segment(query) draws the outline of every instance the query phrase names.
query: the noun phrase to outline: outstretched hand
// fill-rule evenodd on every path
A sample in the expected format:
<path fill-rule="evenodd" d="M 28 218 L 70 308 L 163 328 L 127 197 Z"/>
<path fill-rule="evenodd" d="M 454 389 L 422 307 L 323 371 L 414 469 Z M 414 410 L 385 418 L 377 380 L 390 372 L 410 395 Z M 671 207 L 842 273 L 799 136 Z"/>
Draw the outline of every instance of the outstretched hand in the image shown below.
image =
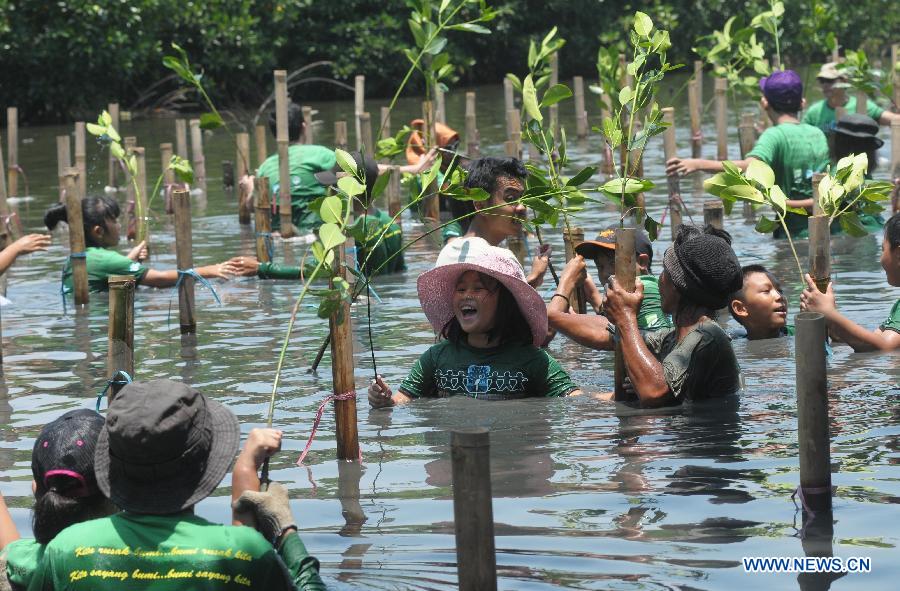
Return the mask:
<path fill-rule="evenodd" d="M 667 175 L 684 176 L 696 172 L 699 168 L 697 160 L 698 159 L 688 158 L 683 159 L 675 157 L 670 159 L 666 162 L 666 171 Z"/>
<path fill-rule="evenodd" d="M 234 274 L 241 277 L 256 276 L 260 265 L 259 260 L 254 256 L 240 256 L 232 258 L 228 261 L 234 268 Z"/>
<path fill-rule="evenodd" d="M 38 251 L 45 251 L 51 242 L 51 236 L 47 234 L 38 234 L 36 233 L 23 236 L 14 242 L 11 247 L 15 249 L 18 254 L 29 254 Z"/>

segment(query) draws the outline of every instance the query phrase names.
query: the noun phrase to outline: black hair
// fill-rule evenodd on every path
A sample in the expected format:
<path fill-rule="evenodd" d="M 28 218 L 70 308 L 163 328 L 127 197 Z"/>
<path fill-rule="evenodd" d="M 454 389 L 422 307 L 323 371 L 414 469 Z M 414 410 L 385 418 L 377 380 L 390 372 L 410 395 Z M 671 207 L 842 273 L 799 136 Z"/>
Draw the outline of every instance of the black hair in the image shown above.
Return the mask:
<path fill-rule="evenodd" d="M 900 247 L 900 212 L 892 216 L 886 223 L 884 229 L 884 236 L 891 248 L 895 248 Z"/>
<path fill-rule="evenodd" d="M 764 266 L 760 264 L 752 264 L 741 267 L 743 281 L 746 281 L 747 277 L 753 274 L 758 273 L 765 274 L 777 291 L 782 292 L 780 281 Z M 741 288 L 732 293 L 729 297 L 728 309 L 731 315 L 738 323 L 743 325 L 740 318 L 736 315 L 732 306 L 731 302 L 735 300 L 744 300 L 745 294 L 743 284 Z"/>
<path fill-rule="evenodd" d="M 524 180 L 528 173 L 522 162 L 515 158 L 507 157 L 503 158 L 493 157 L 484 157 L 473 161 L 470 165 L 465 183 L 465 188 L 482 188 L 490 195 L 496 190 L 498 177 L 506 177 Z"/>
<path fill-rule="evenodd" d="M 517 302 L 511 292 L 499 281 L 492 277 L 490 278 L 497 282 L 498 300 L 494 327 L 487 334 L 489 341 L 499 336 L 499 344 L 511 343 L 530 344 L 534 341 L 530 326 L 521 311 Z M 455 344 L 466 337 L 455 315 L 443 326 L 440 337 Z M 482 277 L 490 277 L 483 273 L 478 273 Z"/>
<path fill-rule="evenodd" d="M 83 497 L 72 497 L 65 494 L 68 487 L 81 486 L 78 481 L 65 475 L 48 478 L 50 486 L 46 491 L 37 493 L 32 512 L 32 528 L 35 539 L 38 543 L 47 544 L 59 533 L 70 525 L 110 515 L 118 511 L 115 505 L 101 493 Z"/>
<path fill-rule="evenodd" d="M 287 108 L 288 118 L 288 139 L 290 143 L 295 143 L 299 141 L 302 135 L 304 124 L 302 109 L 297 103 L 290 102 Z M 277 117 L 274 110 L 270 113 L 268 121 L 270 132 L 277 138 Z"/>
<path fill-rule="evenodd" d="M 871 174 L 877 169 L 878 163 L 877 153 L 878 147 L 876 137 L 864 138 L 846 135 L 839 132 L 835 131 L 833 135 L 833 150 L 834 162 L 852 154 L 866 153 L 868 158 L 868 173 Z"/>
<path fill-rule="evenodd" d="M 94 242 L 90 230 L 95 226 L 105 227 L 106 220 L 116 220 L 120 214 L 119 204 L 112 198 L 105 195 L 88 197 L 82 200 L 82 213 L 86 246 L 101 246 Z M 55 229 L 59 222 L 63 221 L 68 222 L 66 207 L 64 203 L 56 203 L 48 208 L 44 215 L 44 222 L 47 228 L 51 230 Z"/>

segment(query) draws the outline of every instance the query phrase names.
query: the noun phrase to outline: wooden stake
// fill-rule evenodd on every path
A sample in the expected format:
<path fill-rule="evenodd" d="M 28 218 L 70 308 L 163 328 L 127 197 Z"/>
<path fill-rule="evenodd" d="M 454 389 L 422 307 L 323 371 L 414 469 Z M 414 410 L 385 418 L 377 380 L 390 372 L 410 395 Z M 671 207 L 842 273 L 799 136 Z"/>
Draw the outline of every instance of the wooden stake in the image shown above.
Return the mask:
<path fill-rule="evenodd" d="M 314 124 L 313 119 L 312 107 L 302 105 L 301 110 L 304 123 L 303 140 L 303 144 L 313 144 L 315 135 L 313 125 Z"/>
<path fill-rule="evenodd" d="M 189 123 L 191 139 L 191 150 L 193 159 L 194 185 L 198 188 L 205 194 L 207 193 L 207 175 L 205 167 L 205 158 L 203 148 L 202 130 L 200 127 L 199 119 L 191 119 Z"/>
<path fill-rule="evenodd" d="M 474 159 L 480 157 L 480 142 L 479 133 L 477 128 L 476 109 L 476 92 L 466 92 L 465 122 L 465 138 L 466 144 L 465 149 L 467 154 Z"/>
<path fill-rule="evenodd" d="M 289 152 L 288 115 L 288 98 L 286 78 L 287 74 L 286 70 L 274 70 L 276 121 L 276 134 L 279 162 L 279 186 L 278 197 L 280 217 L 280 229 L 282 236 L 291 238 L 294 234 L 292 219 Z M 359 90 L 359 77 L 357 77 L 357 90 Z"/>
<path fill-rule="evenodd" d="M 8 196 L 13 197 L 20 197 L 18 187 L 18 120 L 17 107 L 7 107 L 7 135 L 8 147 L 7 151 L 8 173 Z"/>
<path fill-rule="evenodd" d="M 173 155 L 173 143 L 161 143 L 160 147 L 161 167 L 164 180 L 163 182 L 165 186 L 170 186 L 175 184 L 175 175 L 173 170 L 169 166 L 169 164 Z"/>
<path fill-rule="evenodd" d="M 728 160 L 727 122 L 727 98 L 726 94 L 728 86 L 727 80 L 720 78 L 715 78 L 715 105 L 716 109 L 715 114 L 717 138 L 717 160 Z"/>
<path fill-rule="evenodd" d="M 388 209 L 389 215 L 393 218 L 402 210 L 401 195 L 400 173 L 396 170 L 390 170 L 391 177 L 386 190 L 388 202 Z M 397 225 L 402 227 L 402 215 L 396 218 Z"/>
<path fill-rule="evenodd" d="M 857 91 L 856 109 L 856 113 L 866 115 L 867 113 L 867 105 L 868 99 L 867 94 L 863 91 Z"/>
<path fill-rule="evenodd" d="M 426 190 L 426 196 L 423 200 L 422 209 L 424 220 L 432 223 L 436 225 L 440 220 L 439 187 L 436 179 Z M 430 101 L 424 101 L 422 105 L 423 111 L 423 119 L 425 122 L 425 132 L 424 137 L 426 146 L 431 146 L 435 145 L 434 138 L 434 119 L 433 106 Z"/>
<path fill-rule="evenodd" d="M 894 111 L 896 112 L 900 111 L 900 70 L 897 68 L 900 67 L 900 43 L 894 43 L 891 47 L 891 68 L 893 84 L 893 99 Z"/>
<path fill-rule="evenodd" d="M 698 97 L 699 93 L 699 82 L 695 76 L 689 81 L 688 92 L 690 121 L 691 121 L 691 140 L 692 158 L 700 158 L 702 154 L 702 141 L 701 112 L 702 106 Z"/>
<path fill-rule="evenodd" d="M 559 111 L 558 103 L 549 107 L 550 122 L 550 129 L 553 137 L 557 140 L 560 136 Z M 559 83 L 559 51 L 550 55 L 550 63 L 551 71 L 549 84 L 550 88 Z"/>
<path fill-rule="evenodd" d="M 134 301 L 135 279 L 130 275 L 113 275 L 108 277 L 109 297 L 109 311 L 107 373 L 108 378 L 112 380 L 118 371 L 123 371 L 133 378 L 135 377 L 134 366 Z M 117 393 L 124 386 L 113 383 L 109 391 L 108 402 L 111 403 Z"/>
<path fill-rule="evenodd" d="M 704 225 L 711 225 L 718 229 L 724 229 L 724 207 L 722 202 L 718 200 L 714 201 L 707 201 L 703 203 Z"/>
<path fill-rule="evenodd" d="M 799 312 L 795 318 L 795 353 L 800 479 L 800 486 L 804 507 L 816 512 L 831 510 L 831 474 L 826 355 L 825 347 L 826 337 L 826 323 L 823 314 L 811 312 Z"/>
<path fill-rule="evenodd" d="M 3 158 L 2 142 L 0 142 L 0 216 L 8 216 L 10 211 L 7 199 L 6 169 L 4 165 Z M 16 225 L 10 225 L 10 230 L 14 232 L 17 227 Z M 6 230 L 0 226 L 0 232 Z M 62 195 L 60 195 L 60 200 L 62 200 Z M 2 355 L 0 355 L 0 359 L 2 359 Z"/>
<path fill-rule="evenodd" d="M 504 99 L 505 111 L 507 113 L 515 108 L 514 101 L 514 89 L 512 83 L 508 78 L 504 78 L 503 82 L 504 94 Z"/>
<path fill-rule="evenodd" d="M 630 293 L 635 291 L 636 270 L 635 247 L 635 238 L 636 230 L 632 228 L 616 228 L 615 275 L 617 281 L 621 287 Z M 628 395 L 624 386 L 627 375 L 621 343 L 618 343 L 615 348 L 614 371 L 614 401 L 627 401 Z"/>
<path fill-rule="evenodd" d="M 187 120 L 179 118 L 175 120 L 175 154 L 184 159 L 189 160 L 188 146 L 187 141 Z"/>
<path fill-rule="evenodd" d="M 563 229 L 563 234 L 566 262 L 570 261 L 576 255 L 574 247 L 584 241 L 584 232 L 582 228 L 571 228 L 571 232 L 567 229 Z M 585 314 L 587 310 L 587 304 L 583 290 L 583 281 L 578 281 L 574 289 L 569 295 L 569 301 L 577 313 L 581 314 Z"/>
<path fill-rule="evenodd" d="M 741 159 L 745 159 L 747 154 L 751 151 L 755 144 L 754 113 L 744 113 L 741 115 L 741 119 L 739 127 L 739 139 Z"/>
<path fill-rule="evenodd" d="M 359 115 L 365 111 L 365 75 L 356 75 L 355 80 L 354 104 L 355 106 L 354 113 L 354 117 L 356 128 L 356 145 L 358 151 L 363 146 L 360 126 Z"/>
<path fill-rule="evenodd" d="M 520 113 L 519 109 L 513 109 L 508 111 L 507 112 L 507 126 L 508 140 L 514 142 L 515 146 L 515 157 L 521 159 L 522 149 L 522 145 L 520 121 Z"/>
<path fill-rule="evenodd" d="M 891 123 L 891 178 L 897 178 L 900 173 L 900 120 L 893 120 Z"/>
<path fill-rule="evenodd" d="M 819 185 L 825 174 L 820 172 L 812 174 L 812 196 L 813 200 L 812 215 L 815 216 L 824 214 L 819 201 Z"/>
<path fill-rule="evenodd" d="M 255 128 L 255 139 L 257 159 L 257 168 L 263 164 L 268 156 L 267 137 L 266 127 L 263 125 L 257 125 Z"/>
<path fill-rule="evenodd" d="M 445 94 L 439 83 L 434 89 L 435 121 L 443 124 L 446 123 L 446 115 Z"/>
<path fill-rule="evenodd" d="M 136 210 L 137 204 L 136 205 L 137 196 L 135 188 L 135 183 L 132 182 L 131 173 L 126 169 L 123 170 L 126 196 L 126 207 L 122 214 L 125 220 L 124 227 L 130 231 L 133 223 L 135 230 L 135 238 L 136 236 L 137 222 L 136 218 L 137 214 Z M 123 148 L 127 158 L 133 154 L 133 150 L 136 145 L 136 137 L 132 136 L 127 136 L 123 138 Z"/>
<path fill-rule="evenodd" d="M 334 125 L 335 147 L 346 151 L 348 147 L 348 130 L 346 121 L 335 121 Z"/>
<path fill-rule="evenodd" d="M 57 154 L 57 166 L 59 185 L 59 202 L 65 202 L 65 176 L 66 170 L 72 166 L 71 157 L 69 135 L 56 136 Z"/>
<path fill-rule="evenodd" d="M 484 426 L 451 431 L 451 451 L 455 530 L 457 555 L 458 587 L 460 591 L 491 591 L 497 589 L 496 560 L 492 503 L 489 432 Z"/>
<path fill-rule="evenodd" d="M 149 254 L 150 250 L 149 219 L 147 188 L 147 182 L 145 152 L 143 147 L 136 147 L 132 149 L 136 158 L 137 168 L 136 180 L 139 193 L 137 197 L 140 200 L 142 216 L 138 216 L 136 227 L 136 242 L 146 241 L 146 246 Z"/>
<path fill-rule="evenodd" d="M 680 177 L 676 174 L 667 175 L 667 181 L 669 200 L 669 212 L 672 236 L 673 240 L 679 226 L 682 226 L 682 207 L 681 202 Z M 666 161 L 677 157 L 676 132 L 674 111 L 674 107 L 666 107 L 661 109 L 664 123 L 670 123 L 664 132 L 664 157 Z"/>
<path fill-rule="evenodd" d="M 78 168 L 68 167 L 64 171 L 65 200 L 69 230 L 70 252 L 74 256 L 70 257 L 72 272 L 73 287 L 75 306 L 82 306 L 88 304 L 89 298 L 89 288 L 85 254 L 85 243 L 84 226 L 82 212 L 82 196 L 79 190 L 78 175 Z"/>
<path fill-rule="evenodd" d="M 349 301 L 344 301 L 339 309 L 330 316 L 329 321 L 331 340 L 331 351 L 334 394 L 338 395 L 355 393 L 354 367 L 350 305 Z M 334 404 L 336 427 L 337 456 L 338 460 L 358 461 L 360 453 L 358 440 L 356 398 L 351 398 L 344 400 L 336 400 Z M 347 275 L 344 247 L 342 246 L 336 256 L 337 276 L 346 279 Z"/>
<path fill-rule="evenodd" d="M 374 149 L 373 132 L 371 122 L 371 116 L 369 112 L 364 112 L 359 115 L 359 127 L 361 134 L 361 142 L 362 148 L 367 156 L 374 156 Z"/>
<path fill-rule="evenodd" d="M 381 139 L 387 139 L 391 137 L 391 111 L 389 107 L 383 106 L 380 111 L 380 127 L 381 131 L 380 136 Z"/>
<path fill-rule="evenodd" d="M 173 202 L 174 208 L 177 267 L 179 271 L 185 271 L 193 269 L 192 240 L 191 211 L 190 192 L 179 188 L 173 192 Z M 194 277 L 187 274 L 180 274 L 180 283 L 178 289 L 180 329 L 181 334 L 192 334 L 196 333 Z"/>
<path fill-rule="evenodd" d="M 107 186 L 119 188 L 118 179 L 118 169 L 119 165 L 117 159 L 110 153 L 108 164 L 108 179 Z M 112 127 L 122 136 L 122 131 L 120 127 L 119 108 L 118 103 L 109 103 L 108 106 L 107 111 L 110 115 Z"/>
<path fill-rule="evenodd" d="M 527 247 L 526 245 L 524 231 L 520 228 L 518 233 L 514 236 L 509 236 L 507 239 L 507 248 L 514 253 L 520 264 L 524 267 L 527 257 Z"/>
<path fill-rule="evenodd" d="M 75 166 L 78 170 L 79 189 L 80 195 L 85 196 L 87 192 L 86 147 L 86 126 L 85 122 L 75 122 L 75 139 L 74 158 Z"/>
<path fill-rule="evenodd" d="M 574 98 L 576 125 L 576 135 L 578 139 L 583 139 L 587 137 L 588 131 L 588 124 L 587 113 L 585 107 L 584 80 L 582 76 L 575 76 L 573 80 L 574 92 Z"/>
<path fill-rule="evenodd" d="M 255 220 L 256 247 L 257 259 L 261 262 L 271 262 L 271 258 L 268 245 L 272 244 L 271 231 L 271 208 L 269 188 L 269 182 L 267 176 L 261 176 L 256 179 L 256 184 L 257 191 L 256 197 Z"/>
<path fill-rule="evenodd" d="M 252 200 L 244 193 L 243 185 L 239 182 L 246 175 L 250 174 L 249 166 L 250 158 L 250 138 L 248 133 L 238 133 L 236 136 L 237 152 L 236 157 L 236 175 L 235 182 L 238 187 L 238 197 L 239 223 L 248 226 L 251 222 Z"/>
<path fill-rule="evenodd" d="M 810 274 L 820 292 L 825 293 L 831 279 L 830 248 L 830 235 L 829 218 L 824 215 L 816 215 L 808 217 L 809 248 L 809 258 L 808 265 Z"/>

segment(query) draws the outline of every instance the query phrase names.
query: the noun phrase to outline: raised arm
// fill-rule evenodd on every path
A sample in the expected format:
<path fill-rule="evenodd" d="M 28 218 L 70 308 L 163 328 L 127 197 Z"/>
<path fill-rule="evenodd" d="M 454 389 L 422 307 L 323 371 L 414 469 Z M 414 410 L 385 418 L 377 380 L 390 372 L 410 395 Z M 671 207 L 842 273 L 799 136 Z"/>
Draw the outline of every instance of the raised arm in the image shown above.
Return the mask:
<path fill-rule="evenodd" d="M 585 262 L 582 256 L 576 255 L 565 267 L 560 277 L 560 282 L 556 292 L 547 305 L 549 330 L 547 343 L 555 336 L 555 332 L 559 331 L 572 340 L 584 346 L 599 350 L 613 350 L 612 336 L 608 329 L 609 321 L 602 316 L 572 313 L 570 309 L 569 295 L 576 286 L 578 278 L 585 275 Z"/>
<path fill-rule="evenodd" d="M 15 241 L 0 252 L 0 274 L 5 273 L 20 255 L 45 250 L 50 245 L 51 239 L 50 235 L 42 234 L 29 234 Z"/>

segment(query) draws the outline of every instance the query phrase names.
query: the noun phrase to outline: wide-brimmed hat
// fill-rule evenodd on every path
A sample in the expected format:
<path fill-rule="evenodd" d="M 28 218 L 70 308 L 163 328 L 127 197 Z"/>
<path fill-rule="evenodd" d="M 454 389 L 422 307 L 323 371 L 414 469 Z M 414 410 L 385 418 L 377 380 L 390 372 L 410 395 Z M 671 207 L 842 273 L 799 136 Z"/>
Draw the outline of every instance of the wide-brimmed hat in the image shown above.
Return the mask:
<path fill-rule="evenodd" d="M 816 76 L 817 79 L 834 80 L 840 79 L 845 77 L 845 74 L 837 69 L 838 62 L 827 62 L 821 66 Z"/>
<path fill-rule="evenodd" d="M 375 184 L 379 175 L 379 170 L 378 165 L 374 158 L 368 154 L 364 156 L 360 151 L 355 151 L 350 153 L 357 167 L 357 171 L 363 173 L 366 183 L 367 197 L 371 196 Z M 344 171 L 337 163 L 331 170 L 317 172 L 313 175 L 319 183 L 324 186 L 336 186 L 338 179 L 338 174 Z"/>
<path fill-rule="evenodd" d="M 884 144 L 883 139 L 876 137 L 880 129 L 877 121 L 865 114 L 849 113 L 840 117 L 835 126 L 835 133 L 840 135 L 869 140 L 871 141 L 876 149 L 880 148 Z"/>
<path fill-rule="evenodd" d="M 99 435 L 104 423 L 103 417 L 95 411 L 87 409 L 78 409 L 66 413 L 45 426 L 36 440 L 32 451 L 32 471 L 38 492 L 42 493 L 54 486 L 61 495 L 72 497 L 84 497 L 100 494 L 95 475 L 94 456 Z"/>
<path fill-rule="evenodd" d="M 672 245 L 664 254 L 663 267 L 680 293 L 688 299 L 712 309 L 720 309 L 725 307 L 731 294 L 741 288 L 743 281 L 741 266 L 731 246 L 730 237 L 726 232 L 707 226 L 704 230 L 691 226 L 680 226 Z"/>
<path fill-rule="evenodd" d="M 511 293 L 530 328 L 534 346 L 541 346 L 546 338 L 548 324 L 546 306 L 540 295 L 527 283 L 523 269 L 511 251 L 490 245 L 482 238 L 460 238 L 449 243 L 442 251 L 435 268 L 419 276 L 417 284 L 419 298 L 425 314 L 436 333 L 440 333 L 446 324 L 454 317 L 453 296 L 459 277 L 467 271 L 473 270 L 495 278 Z"/>
<path fill-rule="evenodd" d="M 794 70 L 774 71 L 770 76 L 760 78 L 759 85 L 766 99 L 775 110 L 781 112 L 794 112 L 799 111 L 802 105 L 803 91 L 802 80 Z"/>
<path fill-rule="evenodd" d="M 106 422 L 99 435 L 95 457 L 95 469 L 98 485 L 107 497 L 124 510 L 149 514 L 171 514 L 185 510 L 209 495 L 218 485 L 229 470 L 240 443 L 240 428 L 237 419 L 228 409 L 185 384 L 167 379 L 159 379 L 145 382 L 134 382 L 124 387 L 109 405 Z"/>
<path fill-rule="evenodd" d="M 616 240 L 615 229 L 619 226 L 613 225 L 601 231 L 594 240 L 583 241 L 575 246 L 575 252 L 580 255 L 589 260 L 594 260 L 601 250 L 611 251 L 615 251 L 616 247 Z M 647 235 L 639 229 L 635 231 L 635 251 L 637 255 L 646 254 L 652 264 L 653 253 L 652 244 Z"/>

